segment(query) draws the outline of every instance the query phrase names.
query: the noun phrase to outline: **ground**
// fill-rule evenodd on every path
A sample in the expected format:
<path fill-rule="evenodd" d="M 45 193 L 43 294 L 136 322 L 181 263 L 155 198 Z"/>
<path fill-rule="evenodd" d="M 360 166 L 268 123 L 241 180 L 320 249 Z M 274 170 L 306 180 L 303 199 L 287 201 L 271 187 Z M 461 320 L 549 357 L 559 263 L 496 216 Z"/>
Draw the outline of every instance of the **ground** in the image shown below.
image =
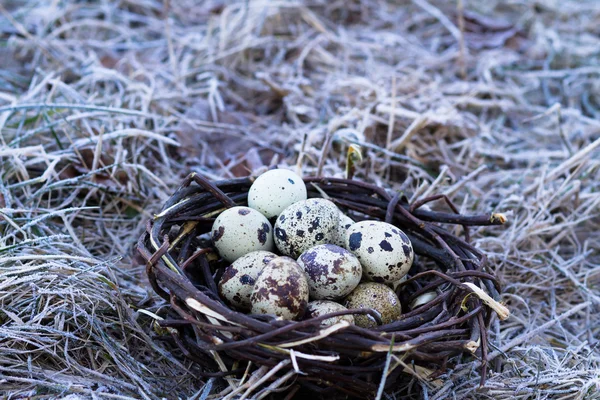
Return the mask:
<path fill-rule="evenodd" d="M 108 1 L 102 2 L 7 0 L 0 7 L 0 398 L 205 398 L 219 383 L 196 378 L 195 367 L 154 330 L 148 312 L 159 313 L 165 308 L 149 288 L 132 250 L 146 223 L 191 170 L 212 178 L 242 176 L 273 164 L 299 166 L 304 174 L 343 176 L 348 143 L 360 144 L 366 157 L 356 177 L 405 193 L 413 200 L 434 193 L 445 193 L 466 213 L 502 212 L 509 218 L 506 226 L 475 230 L 473 242 L 488 254 L 492 268 L 501 278 L 511 318 L 492 325 L 490 352 L 495 359 L 485 386 L 480 389 L 477 363 L 459 363 L 442 377 L 442 386 L 414 384 L 414 395 L 426 398 L 527 399 L 600 398 L 599 304 L 600 266 L 600 8 L 595 0 L 534 1 L 419 0 L 277 1 Z"/>

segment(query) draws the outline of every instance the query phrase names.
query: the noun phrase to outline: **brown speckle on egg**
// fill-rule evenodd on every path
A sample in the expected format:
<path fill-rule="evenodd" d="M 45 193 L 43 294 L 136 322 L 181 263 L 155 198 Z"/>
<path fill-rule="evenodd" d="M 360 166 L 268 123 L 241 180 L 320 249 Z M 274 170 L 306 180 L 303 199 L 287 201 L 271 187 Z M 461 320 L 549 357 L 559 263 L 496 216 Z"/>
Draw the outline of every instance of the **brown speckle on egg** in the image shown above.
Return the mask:
<path fill-rule="evenodd" d="M 261 228 L 257 231 L 258 235 L 258 239 L 260 243 L 265 244 L 271 231 L 271 226 L 267 223 L 263 223 Z"/>

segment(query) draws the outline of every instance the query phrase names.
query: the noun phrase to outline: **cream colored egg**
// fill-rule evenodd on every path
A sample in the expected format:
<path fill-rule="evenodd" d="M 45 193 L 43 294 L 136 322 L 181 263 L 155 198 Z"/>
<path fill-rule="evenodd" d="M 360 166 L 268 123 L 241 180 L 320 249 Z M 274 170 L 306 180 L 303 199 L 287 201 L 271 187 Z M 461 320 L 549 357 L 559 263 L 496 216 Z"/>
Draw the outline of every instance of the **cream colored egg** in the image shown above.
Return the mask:
<path fill-rule="evenodd" d="M 239 258 L 226 268 L 220 280 L 218 288 L 222 298 L 226 299 L 229 304 L 241 310 L 248 311 L 251 309 L 250 297 L 256 280 L 260 272 L 269 262 L 278 257 L 276 254 L 266 251 L 253 251 Z"/>
<path fill-rule="evenodd" d="M 358 285 L 352 293 L 345 299 L 345 306 L 349 309 L 359 309 L 370 308 L 378 312 L 384 325 L 395 321 L 399 319 L 402 313 L 401 304 L 394 291 L 386 285 L 373 282 L 365 282 Z M 356 325 L 365 328 L 372 328 L 377 326 L 376 320 L 371 316 L 366 314 L 362 315 L 355 314 L 354 317 Z"/>
<path fill-rule="evenodd" d="M 368 280 L 383 283 L 391 283 L 397 281 L 407 274 L 413 262 L 414 252 L 409 238 L 398 228 L 393 225 L 380 221 L 361 221 L 351 226 L 348 230 L 346 236 L 346 248 L 356 255 L 363 267 L 363 277 Z"/>
<path fill-rule="evenodd" d="M 308 281 L 311 298 L 317 300 L 325 299 L 332 300 L 341 299 L 350 293 L 360 282 L 362 275 L 362 267 L 358 259 L 349 251 L 341 247 L 330 244 L 321 244 L 313 247 L 302 253 L 298 259 L 298 263 L 303 269 L 307 277 Z"/>
<path fill-rule="evenodd" d="M 296 261 L 288 257 L 277 257 L 268 263 L 266 267 L 261 271 L 255 283 L 251 296 L 251 312 L 254 314 L 270 314 L 275 315 L 283 319 L 290 320 L 300 318 L 304 315 L 309 299 L 309 294 L 308 283 L 304 274 L 301 268 Z"/>
<path fill-rule="evenodd" d="M 284 209 L 296 202 L 307 199 L 307 192 L 306 187 L 302 178 L 290 170 L 284 169 L 274 169 L 266 172 L 259 176 L 254 182 L 250 188 L 248 194 L 248 206 L 257 210 L 268 218 L 279 215 Z"/>
<path fill-rule="evenodd" d="M 297 202 L 285 209 L 279 216 L 275 224 L 275 242 L 276 246 L 281 253 L 296 259 L 303 252 L 316 245 L 328 243 L 332 243 L 339 220 L 339 212 L 337 208 L 331 201 L 320 198 L 315 198 Z"/>
<path fill-rule="evenodd" d="M 345 311 L 348 309 L 341 304 L 327 300 L 316 300 L 308 303 L 306 313 L 304 319 L 309 319 L 340 311 Z M 328 318 L 321 321 L 320 326 L 329 326 L 346 320 L 349 324 L 354 324 L 354 317 L 350 314 Z"/>
<path fill-rule="evenodd" d="M 259 212 L 251 208 L 238 206 L 230 208 L 224 211 L 218 216 L 213 224 L 212 231 L 212 241 L 222 258 L 231 262 L 248 253 L 261 250 L 270 251 L 274 248 L 273 242 L 272 227 L 266 217 Z"/>

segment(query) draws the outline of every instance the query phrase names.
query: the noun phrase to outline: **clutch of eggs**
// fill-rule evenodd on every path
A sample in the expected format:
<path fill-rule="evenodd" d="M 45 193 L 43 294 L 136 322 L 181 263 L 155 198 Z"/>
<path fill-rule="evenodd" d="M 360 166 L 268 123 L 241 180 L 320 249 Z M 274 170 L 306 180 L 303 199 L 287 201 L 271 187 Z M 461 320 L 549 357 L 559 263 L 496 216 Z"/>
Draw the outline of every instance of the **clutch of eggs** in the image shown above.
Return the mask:
<path fill-rule="evenodd" d="M 231 264 L 223 271 L 218 287 L 220 296 L 231 306 L 237 310 L 254 314 L 271 314 L 278 318 L 291 320 L 318 318 L 321 327 L 344 321 L 368 328 L 394 322 L 401 316 L 402 308 L 394 289 L 406 277 L 414 259 L 414 252 L 409 238 L 396 226 L 380 221 L 367 220 L 356 222 L 342 212 L 332 201 L 321 198 L 307 198 L 307 190 L 302 178 L 290 170 L 274 169 L 266 172 L 255 179 L 248 193 L 248 206 L 235 206 L 224 211 L 216 218 L 211 231 L 212 242 L 219 255 Z M 430 294 L 409 307 L 414 308 L 434 299 L 436 294 Z M 351 309 L 369 309 L 369 314 L 352 314 Z M 320 317 L 334 312 L 336 317 L 326 318 Z"/>

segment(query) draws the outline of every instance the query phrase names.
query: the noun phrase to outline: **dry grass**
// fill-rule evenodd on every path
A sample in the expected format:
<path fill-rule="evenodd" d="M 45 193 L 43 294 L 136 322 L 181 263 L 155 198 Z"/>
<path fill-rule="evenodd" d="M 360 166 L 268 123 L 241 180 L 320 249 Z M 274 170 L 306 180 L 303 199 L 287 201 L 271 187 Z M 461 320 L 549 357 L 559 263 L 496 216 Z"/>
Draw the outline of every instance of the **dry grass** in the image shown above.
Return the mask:
<path fill-rule="evenodd" d="M 329 1 L 256 1 L 233 3 L 209 0 L 196 7 L 192 1 L 130 1 L 93 3 L 8 0 L 0 5 L 0 394 L 10 398 L 58 398 L 72 394 L 93 398 L 207 397 L 213 386 L 195 377 L 196 368 L 151 328 L 151 319 L 139 309 L 160 313 L 165 309 L 146 286 L 143 271 L 132 256 L 133 246 L 145 223 L 189 171 L 199 171 L 211 177 L 239 176 L 276 162 L 296 163 L 300 154 L 304 174 L 316 173 L 321 161 L 324 175 L 342 175 L 347 143 L 361 143 L 367 157 L 357 176 L 405 192 L 414 199 L 432 193 L 446 193 L 466 212 L 505 212 L 511 221 L 507 227 L 481 229 L 473 236 L 476 244 L 487 251 L 506 288 L 504 297 L 513 317 L 493 326 L 493 371 L 485 387 L 479 389 L 477 364 L 462 360 L 441 379 L 445 383 L 436 390 L 416 381 L 396 394 L 427 398 L 600 398 L 599 306 L 600 268 L 600 11 L 595 0 L 537 1 L 412 0 L 395 5 L 380 0 Z"/>

